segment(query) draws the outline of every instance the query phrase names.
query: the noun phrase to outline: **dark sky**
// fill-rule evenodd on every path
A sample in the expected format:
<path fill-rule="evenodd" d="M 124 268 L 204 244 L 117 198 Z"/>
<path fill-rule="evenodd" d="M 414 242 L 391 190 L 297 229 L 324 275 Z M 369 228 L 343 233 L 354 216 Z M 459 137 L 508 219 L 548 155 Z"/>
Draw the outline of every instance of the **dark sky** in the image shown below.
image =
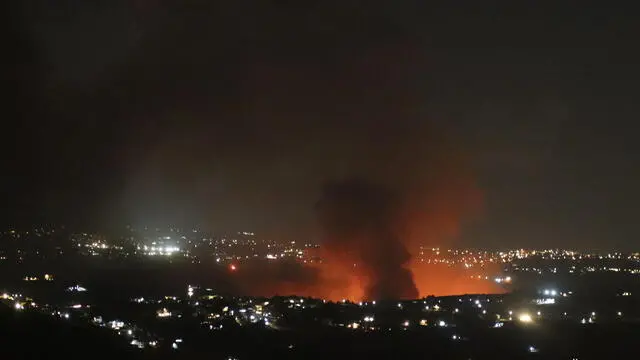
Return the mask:
<path fill-rule="evenodd" d="M 223 230 L 247 229 L 283 238 L 298 238 L 313 232 L 313 207 L 324 181 L 355 175 L 388 181 L 441 173 L 439 166 L 422 167 L 421 155 L 438 153 L 438 159 L 463 158 L 464 177 L 482 192 L 482 210 L 463 224 L 458 244 L 482 247 L 530 247 L 623 248 L 639 250 L 640 150 L 637 135 L 640 106 L 640 58 L 637 17 L 631 9 L 580 6 L 561 8 L 525 7 L 521 4 L 498 8 L 474 4 L 439 6 L 427 1 L 138 1 L 96 1 L 14 2 L 6 13 L 4 84 L 9 101 L 2 126 L 2 217 L 7 225 L 57 221 L 82 227 L 104 227 L 119 224 L 193 224 Z"/>

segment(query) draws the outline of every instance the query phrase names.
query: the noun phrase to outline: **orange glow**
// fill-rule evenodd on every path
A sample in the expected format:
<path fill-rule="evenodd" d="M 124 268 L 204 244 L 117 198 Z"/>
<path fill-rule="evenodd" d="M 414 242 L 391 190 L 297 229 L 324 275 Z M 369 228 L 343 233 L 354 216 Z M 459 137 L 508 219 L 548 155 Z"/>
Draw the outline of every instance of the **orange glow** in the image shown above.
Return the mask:
<path fill-rule="evenodd" d="M 385 171 L 381 174 L 374 169 L 388 169 L 376 163 L 373 171 L 375 179 L 381 179 L 382 191 L 389 189 L 394 195 L 398 195 L 399 201 L 393 201 L 387 212 L 373 213 L 373 219 L 366 218 L 372 214 L 365 213 L 364 218 L 357 217 L 359 209 L 365 212 L 369 209 L 356 201 L 353 205 L 348 198 L 343 204 L 340 192 L 330 194 L 320 218 L 321 226 L 333 225 L 325 235 L 324 247 L 306 253 L 323 259 L 323 263 L 301 264 L 297 269 L 283 270 L 274 261 L 273 268 L 258 270 L 252 279 L 247 279 L 242 290 L 254 294 L 269 296 L 279 294 L 307 296 L 335 301 L 347 299 L 355 302 L 374 299 L 365 299 L 365 295 L 380 280 L 373 277 L 382 275 L 375 266 L 396 253 L 387 253 L 387 247 L 376 247 L 377 241 L 388 242 L 389 236 L 379 238 L 379 232 L 388 233 L 402 245 L 412 256 L 406 264 L 393 263 L 395 274 L 399 274 L 397 267 L 402 267 L 412 272 L 414 283 L 420 297 L 483 293 L 485 294 L 505 292 L 492 278 L 501 271 L 500 265 L 477 259 L 473 255 L 457 264 L 420 262 L 420 245 L 429 248 L 438 246 L 443 250 L 435 254 L 442 258 L 446 257 L 445 249 L 453 248 L 467 222 L 482 214 L 483 193 L 476 185 L 474 176 L 464 154 L 454 146 L 449 146 L 437 136 L 426 140 L 421 139 L 414 144 L 433 141 L 434 150 L 424 154 L 408 140 L 402 153 L 415 153 L 415 157 L 396 157 L 391 154 L 381 154 L 371 157 L 391 160 L 394 168 L 399 168 L 401 172 Z M 340 221 L 349 216 L 346 227 Z M 407 175 L 403 169 L 411 169 Z M 250 271 L 245 266 L 243 273 Z M 363 226 L 372 223 L 376 226 Z M 378 220 L 383 223 L 378 227 Z"/>
<path fill-rule="evenodd" d="M 495 294 L 505 292 L 493 281 L 483 279 L 471 278 L 470 274 L 477 274 L 477 271 L 470 271 L 460 268 L 453 268 L 445 265 L 431 264 L 425 264 L 414 262 L 408 266 L 413 273 L 415 282 L 421 298 L 432 295 L 441 296 L 479 293 L 486 294 Z M 365 288 L 367 280 L 359 277 L 348 268 L 337 265 L 322 264 L 317 267 L 320 271 L 320 279 L 317 283 L 303 289 L 300 295 L 322 298 L 333 301 L 338 301 L 342 299 L 348 299 L 355 302 L 364 300 Z M 487 271 L 487 276 L 492 274 Z"/>
<path fill-rule="evenodd" d="M 230 271 L 234 272 L 234 283 L 237 287 L 237 292 L 244 295 L 259 296 L 293 295 L 317 298 L 329 301 L 339 301 L 347 299 L 353 302 L 365 301 L 365 289 L 369 282 L 367 278 L 357 272 L 357 268 L 350 264 L 345 264 L 338 261 L 316 264 L 288 263 L 282 262 L 246 263 L 242 272 L 236 272 L 229 266 Z M 430 295 L 441 296 L 479 293 L 488 294 L 505 292 L 493 279 L 500 266 L 468 269 L 462 267 L 450 267 L 445 264 L 434 264 L 422 263 L 416 259 L 407 266 L 413 272 L 415 283 L 419 291 L 419 297 L 425 297 Z"/>
<path fill-rule="evenodd" d="M 505 291 L 493 281 L 491 277 L 487 280 L 482 277 L 481 279 L 471 278 L 472 273 L 474 275 L 478 273 L 477 271 L 472 271 L 461 268 L 454 268 L 439 264 L 426 264 L 415 261 L 410 264 L 410 268 L 413 272 L 415 282 L 422 298 L 430 295 L 441 296 L 481 293 L 484 294 L 491 294 L 502 293 Z M 483 275 L 492 275 L 491 269 L 484 269 Z"/>
<path fill-rule="evenodd" d="M 230 271 L 236 271 L 237 269 L 236 265 L 232 264 L 229 266 Z"/>

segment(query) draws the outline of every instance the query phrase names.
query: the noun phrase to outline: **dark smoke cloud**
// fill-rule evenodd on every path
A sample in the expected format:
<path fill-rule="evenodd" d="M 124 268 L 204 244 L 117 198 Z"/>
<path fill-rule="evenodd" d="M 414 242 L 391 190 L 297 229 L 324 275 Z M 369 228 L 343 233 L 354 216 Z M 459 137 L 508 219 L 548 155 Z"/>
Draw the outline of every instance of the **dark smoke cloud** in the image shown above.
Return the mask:
<path fill-rule="evenodd" d="M 317 205 L 319 219 L 325 233 L 323 245 L 330 256 L 330 260 L 354 264 L 356 274 L 363 286 L 365 299 L 384 299 L 417 298 L 419 293 L 413 279 L 413 274 L 405 267 L 410 259 L 410 254 L 403 242 L 400 211 L 403 200 L 395 195 L 390 189 L 358 179 L 350 179 L 325 184 L 321 198 Z"/>

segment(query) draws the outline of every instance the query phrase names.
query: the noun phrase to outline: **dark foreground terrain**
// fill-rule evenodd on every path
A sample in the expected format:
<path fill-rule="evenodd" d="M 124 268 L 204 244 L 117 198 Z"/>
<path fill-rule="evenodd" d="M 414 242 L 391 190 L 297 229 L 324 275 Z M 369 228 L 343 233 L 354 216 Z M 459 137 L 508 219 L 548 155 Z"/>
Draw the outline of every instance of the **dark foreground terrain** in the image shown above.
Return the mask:
<path fill-rule="evenodd" d="M 57 320 L 35 312 L 15 312 L 3 305 L 0 309 L 0 337 L 2 341 L 2 358 L 11 359 L 35 358 L 150 359 L 192 359 L 196 357 L 204 357 L 208 359 L 262 359 L 266 358 L 291 359 L 396 359 L 408 358 L 439 359 L 617 359 L 632 358 L 640 333 L 640 325 L 626 323 L 601 327 L 597 325 L 584 326 L 568 324 L 524 329 L 519 327 L 496 329 L 459 329 L 461 339 L 455 340 L 436 329 L 427 328 L 423 330 L 364 333 L 351 332 L 344 329 L 281 331 L 262 329 L 244 329 L 205 335 L 192 334 L 193 341 L 177 352 L 166 349 L 155 349 L 137 350 L 109 331 L 103 329 Z M 529 342 L 535 342 L 535 348 L 531 350 Z"/>

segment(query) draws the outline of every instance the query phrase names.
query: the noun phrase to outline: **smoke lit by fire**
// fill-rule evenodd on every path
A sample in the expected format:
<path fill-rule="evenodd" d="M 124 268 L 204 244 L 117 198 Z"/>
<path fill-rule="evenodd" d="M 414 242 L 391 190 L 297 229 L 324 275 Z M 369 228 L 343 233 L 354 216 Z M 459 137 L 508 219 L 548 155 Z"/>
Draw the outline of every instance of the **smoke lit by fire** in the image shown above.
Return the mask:
<path fill-rule="evenodd" d="M 465 268 L 423 263 L 418 260 L 420 246 L 456 247 L 455 243 L 465 222 L 478 214 L 481 208 L 482 196 L 460 153 L 444 145 L 442 139 L 435 140 L 432 134 L 421 140 L 433 145 L 422 144 L 418 149 L 412 146 L 420 141 L 414 138 L 393 154 L 375 153 L 373 157 L 377 162 L 363 167 L 358 173 L 364 176 L 325 183 L 315 208 L 322 235 L 320 255 L 323 264 L 300 265 L 295 270 L 300 276 L 283 281 L 260 273 L 260 281 L 251 281 L 254 286 L 245 290 L 264 295 L 293 294 L 336 300 L 346 298 L 359 301 L 389 298 L 407 299 L 435 295 L 447 295 L 467 293 L 494 293 L 502 291 L 495 283 L 470 277 L 478 273 Z M 486 263 L 481 278 L 495 275 L 500 269 L 490 269 Z"/>
<path fill-rule="evenodd" d="M 317 207 L 321 225 L 325 233 L 323 245 L 328 257 L 327 261 L 347 266 L 354 264 L 353 271 L 367 300 L 377 299 L 417 298 L 418 294 L 411 271 L 406 268 L 410 255 L 403 241 L 400 229 L 402 225 L 398 210 L 401 205 L 392 192 L 387 189 L 359 180 L 346 180 L 325 185 L 322 197 Z"/>
<path fill-rule="evenodd" d="M 401 41 L 384 47 L 378 47 L 351 54 L 323 72 L 317 72 L 312 64 L 287 65 L 273 64 L 266 70 L 259 67 L 251 77 L 258 87 L 258 99 L 265 104 L 259 115 L 285 119 L 291 117 L 291 107 L 295 104 L 294 118 L 302 120 L 296 123 L 305 135 L 277 139 L 285 145 L 289 139 L 297 139 L 291 152 L 301 155 L 288 160 L 289 169 L 309 169 L 315 186 L 320 185 L 314 209 L 320 227 L 322 264 L 269 264 L 273 269 L 257 271 L 252 277 L 244 264 L 237 273 L 245 282 L 242 291 L 265 295 L 294 294 L 337 300 L 344 298 L 354 299 L 415 298 L 420 296 L 499 291 L 491 283 L 471 279 L 469 270 L 423 263 L 417 260 L 420 246 L 454 247 L 465 223 L 480 212 L 482 197 L 463 149 L 433 122 L 423 117 L 424 97 L 415 91 L 416 72 L 424 66 L 424 59 L 411 41 Z M 304 121 L 308 117 L 320 119 L 319 125 L 308 131 Z M 266 89 L 258 85 L 274 83 L 263 79 L 266 74 L 282 86 Z M 340 125 L 324 126 L 324 120 L 338 117 Z M 323 101 L 311 95 L 322 91 Z M 300 90 L 295 98 L 291 99 L 292 89 Z"/>
<path fill-rule="evenodd" d="M 286 265 L 270 264 L 275 269 L 255 274 L 243 291 L 258 295 L 292 294 L 333 300 L 350 299 L 355 301 L 391 298 L 403 299 L 423 297 L 431 295 L 448 295 L 470 293 L 497 293 L 503 290 L 493 282 L 485 279 L 499 273 L 500 269 L 489 264 L 471 269 L 463 267 L 420 262 L 420 245 L 453 247 L 465 220 L 478 212 L 482 199 L 469 174 L 451 162 L 446 166 L 436 166 L 432 175 L 418 170 L 413 177 L 407 177 L 402 182 L 375 184 L 360 179 L 350 179 L 326 184 L 315 208 L 323 234 L 323 242 L 316 256 L 323 259 L 323 263 Z"/>

